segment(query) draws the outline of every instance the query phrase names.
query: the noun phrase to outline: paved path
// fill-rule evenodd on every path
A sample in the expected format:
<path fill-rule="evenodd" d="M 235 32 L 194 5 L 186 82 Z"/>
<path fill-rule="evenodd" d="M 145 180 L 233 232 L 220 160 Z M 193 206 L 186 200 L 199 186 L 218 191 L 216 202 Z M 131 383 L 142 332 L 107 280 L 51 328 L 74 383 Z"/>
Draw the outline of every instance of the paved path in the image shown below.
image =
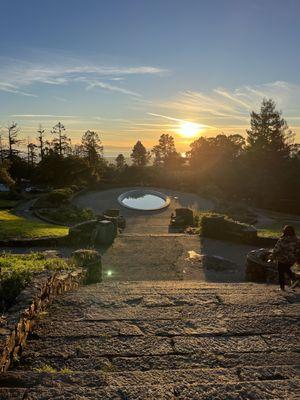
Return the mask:
<path fill-rule="evenodd" d="M 20 366 L 13 371 L 0 375 L 0 400 L 63 400 L 67 399 L 78 400 L 132 400 L 189 399 L 230 400 L 299 399 L 299 377 L 297 367 L 300 363 L 299 348 L 299 294 L 288 294 L 284 295 L 271 287 L 253 284 L 213 284 L 190 281 L 151 281 L 145 282 L 114 282 L 82 287 L 78 291 L 61 296 L 50 308 L 29 339 Z"/>
<path fill-rule="evenodd" d="M 169 196 L 171 200 L 169 207 L 165 209 L 154 211 L 139 211 L 131 210 L 120 205 L 117 200 L 118 196 L 126 191 L 134 189 L 134 187 L 122 187 L 108 190 L 89 192 L 79 196 L 74 199 L 74 203 L 81 207 L 89 207 L 99 214 L 110 208 L 119 208 L 126 219 L 126 233 L 148 234 L 151 233 L 155 234 L 168 232 L 170 217 L 175 208 L 182 207 L 188 207 L 197 210 L 212 210 L 214 205 L 210 200 L 201 197 L 195 194 L 176 191 L 167 189 L 155 188 L 149 188 L 149 189 L 159 191 Z"/>

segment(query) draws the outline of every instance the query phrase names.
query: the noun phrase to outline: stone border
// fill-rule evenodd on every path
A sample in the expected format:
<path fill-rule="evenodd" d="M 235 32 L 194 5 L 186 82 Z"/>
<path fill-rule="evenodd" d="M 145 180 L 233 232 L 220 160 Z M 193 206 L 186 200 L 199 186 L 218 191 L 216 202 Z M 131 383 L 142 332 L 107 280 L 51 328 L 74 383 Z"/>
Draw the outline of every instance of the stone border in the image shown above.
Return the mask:
<path fill-rule="evenodd" d="M 71 271 L 64 271 L 54 272 L 46 271 L 39 274 L 31 281 L 30 285 L 23 290 L 16 299 L 16 304 L 10 310 L 6 318 L 0 319 L 0 372 L 6 372 L 16 358 L 18 359 L 26 342 L 27 337 L 39 316 L 54 299 L 60 294 L 77 288 L 84 280 L 86 276 L 86 271 L 81 268 Z"/>
<path fill-rule="evenodd" d="M 160 210 L 166 208 L 170 205 L 170 200 L 169 196 L 168 196 L 163 193 L 149 189 L 145 189 L 141 188 L 142 189 L 134 189 L 126 192 L 119 195 L 117 200 L 120 205 L 126 208 L 136 211 L 140 211 L 144 212 L 151 211 L 155 211 Z M 123 203 L 123 199 L 131 193 L 136 192 L 145 192 L 145 194 L 151 194 L 156 196 L 159 197 L 165 201 L 165 204 L 160 207 L 153 208 L 149 209 L 141 209 L 129 206 Z"/>

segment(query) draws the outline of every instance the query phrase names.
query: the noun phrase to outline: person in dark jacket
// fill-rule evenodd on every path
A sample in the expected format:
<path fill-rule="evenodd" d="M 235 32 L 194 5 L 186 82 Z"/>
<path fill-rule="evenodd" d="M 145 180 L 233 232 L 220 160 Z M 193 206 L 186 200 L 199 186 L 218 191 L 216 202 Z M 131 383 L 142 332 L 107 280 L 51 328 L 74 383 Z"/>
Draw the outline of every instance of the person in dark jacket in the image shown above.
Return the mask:
<path fill-rule="evenodd" d="M 279 283 L 281 290 L 285 290 L 285 274 L 287 274 L 292 281 L 294 279 L 294 275 L 291 268 L 295 263 L 300 261 L 300 241 L 297 237 L 294 228 L 288 225 L 283 228 L 282 235 L 277 242 L 271 254 L 271 258 L 277 262 L 278 267 Z"/>

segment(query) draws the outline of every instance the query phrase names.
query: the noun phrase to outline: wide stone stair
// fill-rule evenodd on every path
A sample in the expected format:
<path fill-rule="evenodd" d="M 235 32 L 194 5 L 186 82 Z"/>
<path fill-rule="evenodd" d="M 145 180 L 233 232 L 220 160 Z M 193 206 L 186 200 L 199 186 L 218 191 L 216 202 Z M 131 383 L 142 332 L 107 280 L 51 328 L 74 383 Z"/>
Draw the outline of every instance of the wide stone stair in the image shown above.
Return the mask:
<path fill-rule="evenodd" d="M 299 346 L 299 293 L 288 292 L 284 295 L 272 286 L 249 284 L 219 284 L 190 281 L 148 281 L 144 282 L 113 282 L 81 287 L 78 291 L 62 295 L 42 317 L 29 338 L 21 359 L 11 371 L 0 375 L 0 399 L 22 400 L 73 399 L 77 400 L 134 399 L 205 399 L 218 400 L 257 399 L 300 399 L 299 370 L 300 361 Z"/>

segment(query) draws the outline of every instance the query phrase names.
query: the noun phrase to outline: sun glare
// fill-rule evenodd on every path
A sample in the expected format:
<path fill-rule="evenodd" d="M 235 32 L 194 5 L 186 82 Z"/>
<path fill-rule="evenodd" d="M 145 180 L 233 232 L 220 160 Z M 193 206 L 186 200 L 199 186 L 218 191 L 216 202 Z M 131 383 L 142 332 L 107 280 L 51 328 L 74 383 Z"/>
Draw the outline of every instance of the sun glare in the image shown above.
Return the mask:
<path fill-rule="evenodd" d="M 184 137 L 189 138 L 193 138 L 197 136 L 200 132 L 202 130 L 200 125 L 196 123 L 184 121 L 182 122 L 181 122 L 178 130 L 180 134 Z"/>

